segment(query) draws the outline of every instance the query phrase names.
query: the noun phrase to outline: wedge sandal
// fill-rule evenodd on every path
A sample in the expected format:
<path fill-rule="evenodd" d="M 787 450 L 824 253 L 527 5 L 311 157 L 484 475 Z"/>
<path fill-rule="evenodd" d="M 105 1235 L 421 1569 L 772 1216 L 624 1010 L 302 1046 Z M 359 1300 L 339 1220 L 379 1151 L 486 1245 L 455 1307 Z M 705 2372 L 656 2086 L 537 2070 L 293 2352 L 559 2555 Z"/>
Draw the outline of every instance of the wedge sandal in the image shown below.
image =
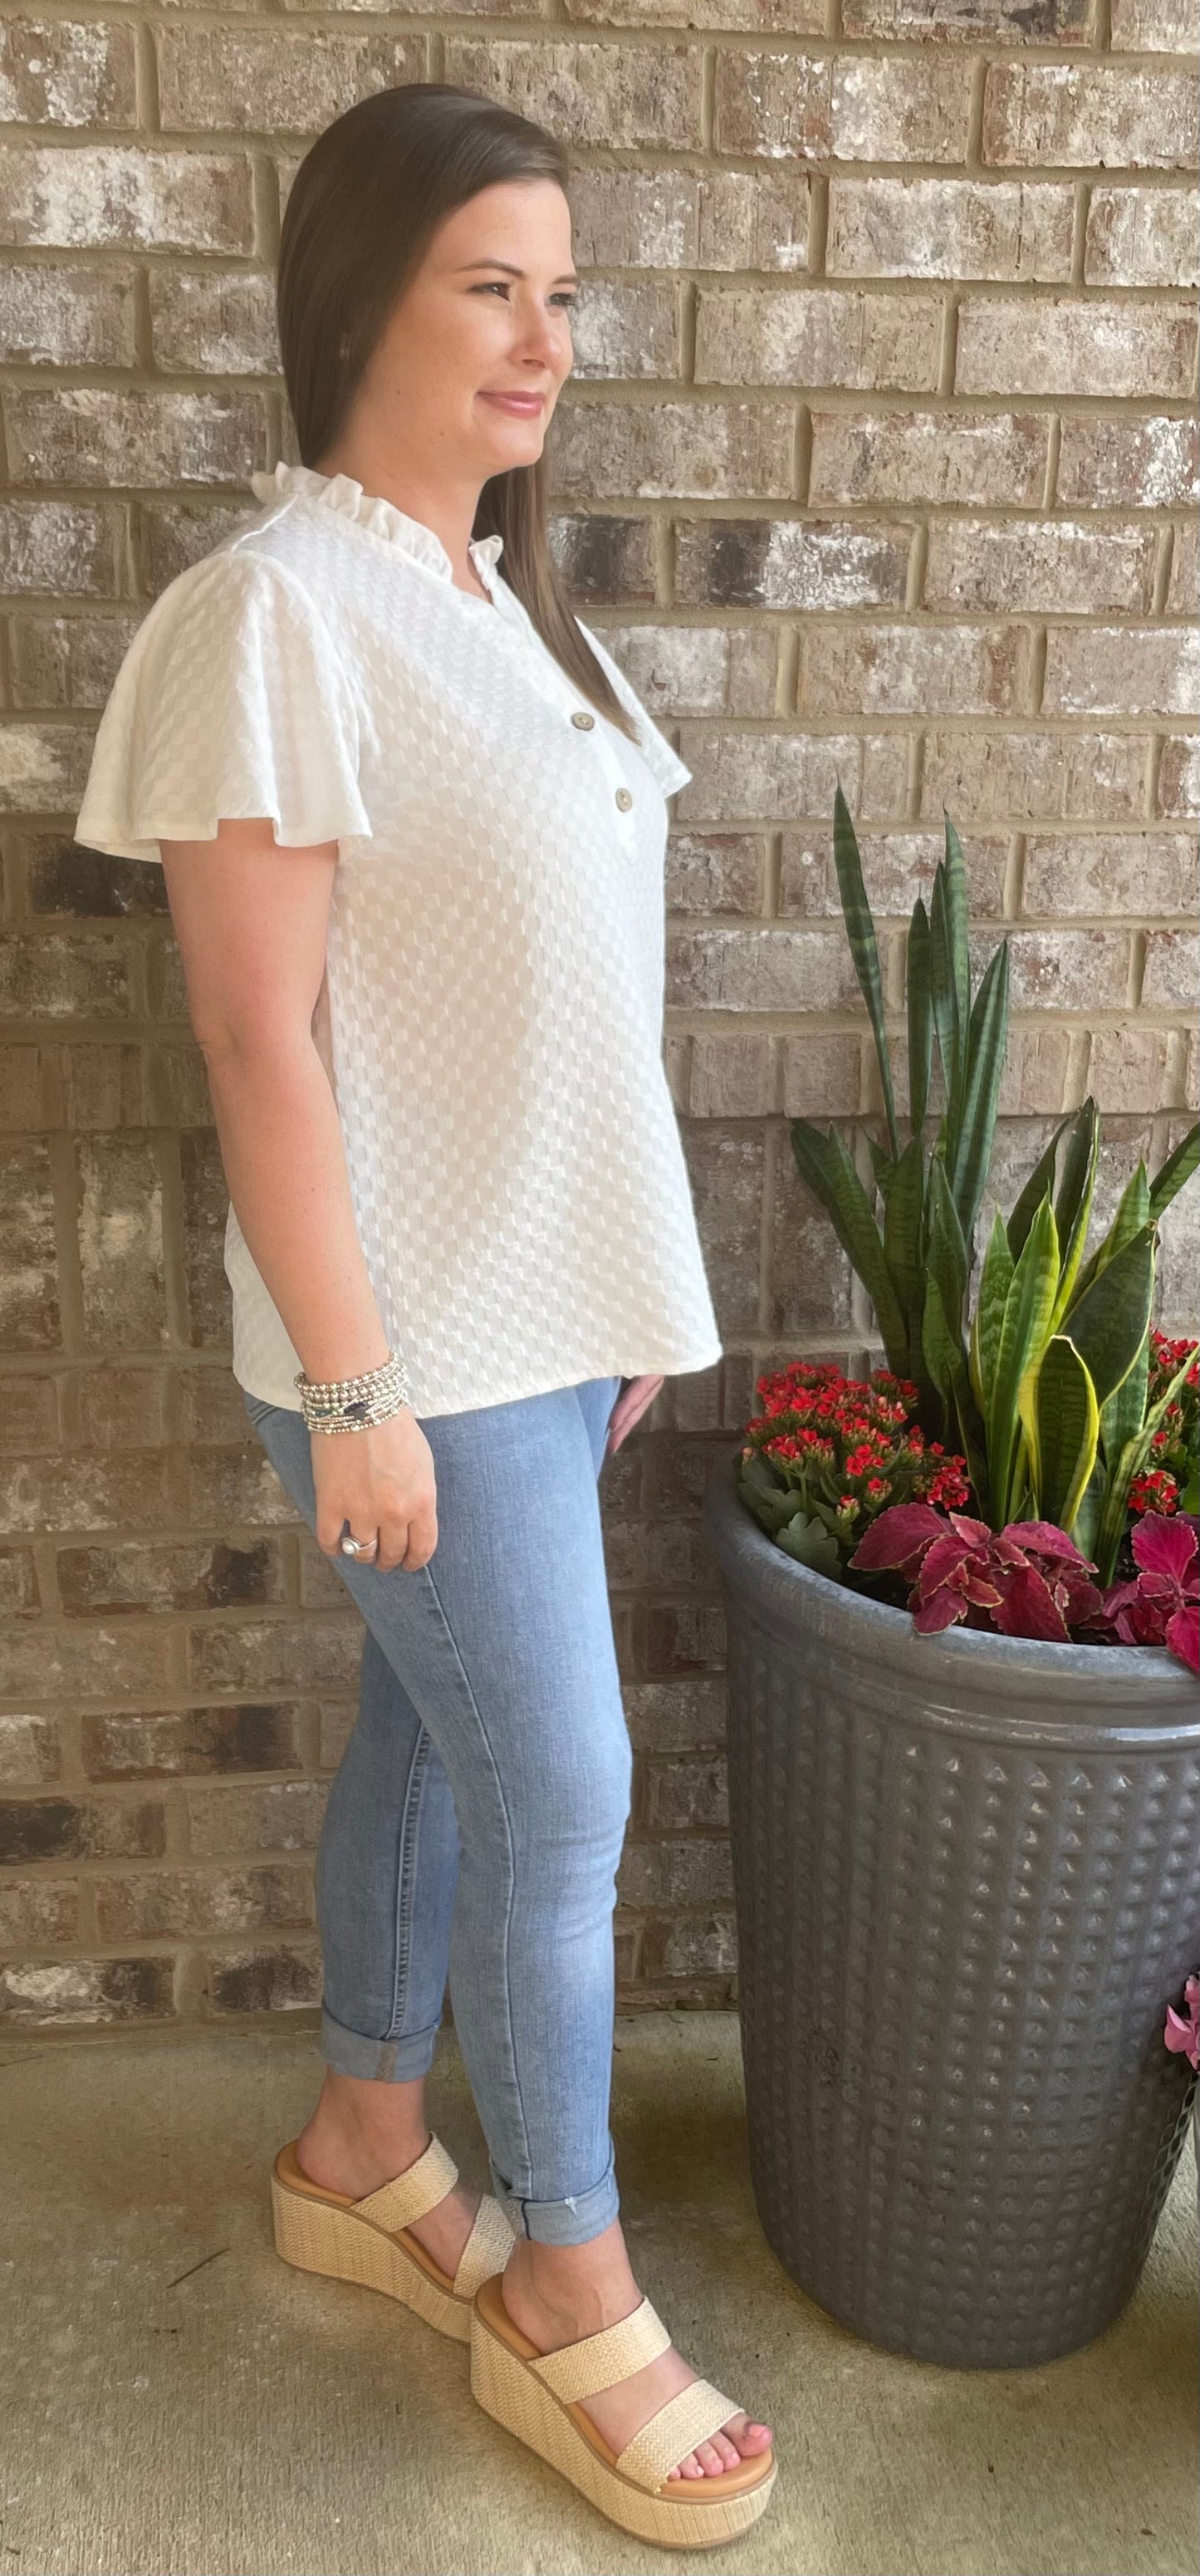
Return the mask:
<path fill-rule="evenodd" d="M 506 2265 L 514 2235 L 500 2204 L 490 2195 L 483 2198 L 454 2276 L 447 2275 L 409 2230 L 448 2194 L 458 2180 L 458 2168 L 441 2142 L 435 2138 L 411 2168 L 358 2201 L 315 2185 L 300 2169 L 294 2141 L 281 2148 L 272 2170 L 271 2189 L 275 2245 L 280 2256 L 295 2267 L 377 2289 L 403 2302 L 440 2331 L 466 2344 L 471 2338 L 471 2300 L 482 2282 Z"/>
<path fill-rule="evenodd" d="M 668 2348 L 672 2339 L 647 2298 L 623 2321 L 545 2356 L 517 2329 L 504 2306 L 499 2278 L 490 2278 L 475 2292 L 471 2330 L 471 2387 L 484 2411 L 570 2481 L 603 2515 L 637 2538 L 664 2546 L 695 2549 L 727 2541 L 746 2531 L 763 2513 L 775 2482 L 778 2466 L 772 2450 L 705 2480 L 668 2480 L 668 2471 L 741 2409 L 709 2382 L 699 2379 L 664 2404 L 618 2454 L 612 2451 L 578 2401 L 631 2377 Z"/>

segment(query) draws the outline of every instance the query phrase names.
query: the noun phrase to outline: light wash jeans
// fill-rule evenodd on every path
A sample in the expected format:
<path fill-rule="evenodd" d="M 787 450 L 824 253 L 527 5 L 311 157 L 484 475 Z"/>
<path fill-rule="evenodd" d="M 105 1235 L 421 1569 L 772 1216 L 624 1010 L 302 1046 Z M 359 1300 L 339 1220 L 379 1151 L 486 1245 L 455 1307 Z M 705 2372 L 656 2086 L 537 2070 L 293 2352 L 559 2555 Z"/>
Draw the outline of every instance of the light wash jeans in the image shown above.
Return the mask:
<path fill-rule="evenodd" d="M 333 1782 L 317 1854 L 316 1899 L 324 1968 L 321 2052 L 329 2067 L 351 2076 L 406 2082 L 429 2070 L 449 1979 L 457 2035 L 487 2143 L 493 2187 L 517 2232 L 551 2245 L 584 2243 L 604 2230 L 619 2210 L 608 2115 L 614 2007 L 613 1914 L 616 1874 L 628 1815 L 631 1766 L 606 1581 L 597 1484 L 620 1377 L 603 1377 L 512 1402 L 421 1420 L 435 1460 L 438 1541 L 425 1567 L 385 1571 L 340 1555 L 331 1560 L 365 1619 L 358 1719 Z M 316 1527 L 310 1436 L 300 1414 L 246 1395 L 246 1410 L 271 1464 L 311 1529 Z"/>

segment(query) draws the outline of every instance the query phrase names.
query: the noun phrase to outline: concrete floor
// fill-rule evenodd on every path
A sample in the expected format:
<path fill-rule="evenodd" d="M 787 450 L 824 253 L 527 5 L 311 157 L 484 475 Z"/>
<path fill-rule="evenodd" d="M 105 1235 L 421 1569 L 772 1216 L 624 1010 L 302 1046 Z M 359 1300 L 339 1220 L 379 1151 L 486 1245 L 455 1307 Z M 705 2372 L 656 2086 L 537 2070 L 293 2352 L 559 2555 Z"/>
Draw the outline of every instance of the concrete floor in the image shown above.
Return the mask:
<path fill-rule="evenodd" d="M 775 2423 L 782 2473 L 763 2523 L 728 2549 L 675 2557 L 627 2541 L 473 2405 L 466 2354 L 378 2295 L 288 2271 L 271 2250 L 266 2175 L 273 2148 L 301 2124 L 319 2071 L 310 2030 L 7 2047 L 0 2059 L 0 2125 L 7 2147 L 0 2271 L 9 2288 L 0 2340 L 0 2567 L 17 2576 L 586 2576 L 668 2567 L 769 2576 L 1190 2576 L 1196 2565 L 1196 2169 L 1187 2151 L 1138 2296 L 1120 2324 L 1082 2355 L 1029 2373 L 957 2374 L 897 2360 L 858 2343 L 802 2298 L 776 2263 L 758 2229 L 747 2181 L 736 2021 L 729 2015 L 648 2016 L 618 2024 L 614 2113 L 628 2229 L 642 2283 L 697 2366 Z M 451 2039 L 434 2078 L 433 2118 L 471 2179 L 484 2179 L 481 2141 Z"/>

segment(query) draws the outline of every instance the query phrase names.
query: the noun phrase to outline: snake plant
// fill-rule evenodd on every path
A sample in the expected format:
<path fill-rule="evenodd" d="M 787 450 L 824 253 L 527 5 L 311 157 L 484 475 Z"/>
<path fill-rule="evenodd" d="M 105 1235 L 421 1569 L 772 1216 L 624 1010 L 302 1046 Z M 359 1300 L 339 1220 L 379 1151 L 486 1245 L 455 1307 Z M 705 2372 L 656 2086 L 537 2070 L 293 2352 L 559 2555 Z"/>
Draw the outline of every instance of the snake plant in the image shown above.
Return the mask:
<path fill-rule="evenodd" d="M 974 1232 L 987 1182 L 1008 1033 L 1008 943 L 1002 939 L 973 993 L 968 948 L 968 891 L 962 848 L 948 815 L 929 905 L 915 903 L 907 946 L 908 1134 L 902 1138 L 885 1020 L 879 950 L 852 819 L 839 783 L 834 809 L 834 854 L 844 921 L 874 1037 L 888 1142 L 869 1141 L 873 1189 L 840 1138 L 799 1117 L 788 1122 L 797 1169 L 826 1211 L 873 1305 L 890 1369 L 916 1386 L 922 1425 L 966 1456 L 978 1512 L 995 1530 L 1023 1517 L 1046 1520 L 1066 1530 L 1108 1581 L 1127 1519 L 1130 1485 L 1143 1470 L 1177 1382 L 1148 1407 L 1149 1340 L 1159 1219 L 1198 1162 L 1200 1127 L 1192 1129 L 1151 1179 L 1140 1162 L 1103 1240 L 1089 1250 L 1088 1237 L 1100 1139 L 1098 1113 L 1091 1098 L 1062 1120 L 1006 1221 L 997 1210 L 983 1261 L 973 1316 L 967 1317 Z M 926 1134 L 935 1043 L 945 1102 L 931 1139 Z"/>

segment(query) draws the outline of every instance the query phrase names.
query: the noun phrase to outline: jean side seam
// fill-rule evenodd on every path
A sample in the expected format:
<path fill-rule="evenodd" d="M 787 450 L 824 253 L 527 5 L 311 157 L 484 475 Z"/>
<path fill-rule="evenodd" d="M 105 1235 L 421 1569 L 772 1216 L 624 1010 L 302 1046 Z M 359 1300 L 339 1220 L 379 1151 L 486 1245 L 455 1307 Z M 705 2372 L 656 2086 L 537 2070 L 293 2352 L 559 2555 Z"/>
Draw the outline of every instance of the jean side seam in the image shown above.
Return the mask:
<path fill-rule="evenodd" d="M 529 2131 L 513 2040 L 514 2018 L 511 1988 L 510 1956 L 512 1915 L 516 1888 L 516 1867 L 512 1827 L 499 1769 L 476 1693 L 469 1677 L 428 1561 L 424 1569 L 447 1637 L 469 1698 L 492 1774 L 507 1841 L 510 1885 L 505 1910 L 503 1934 L 503 1965 L 507 2018 L 506 2041 L 512 2083 L 522 2129 L 522 2146 L 526 2170 L 531 2166 Z"/>
<path fill-rule="evenodd" d="M 595 1464 L 595 1482 L 598 1487 L 608 1455 L 607 1440 L 612 1418 L 624 1381 L 621 1376 L 617 1375 L 613 1394 L 605 1421 L 600 1457 Z M 580 1387 L 576 1384 L 575 1391 L 580 1415 L 590 1447 L 590 1436 Z"/>
<path fill-rule="evenodd" d="M 410 1766 L 401 1818 L 395 1898 L 395 1957 L 392 2011 L 386 2038 L 390 2041 L 398 2037 L 406 2001 L 411 1955 L 412 1907 L 411 1898 L 413 1864 L 419 1831 L 421 1805 L 427 1774 L 431 1742 L 427 1729 L 420 1727 Z"/>

